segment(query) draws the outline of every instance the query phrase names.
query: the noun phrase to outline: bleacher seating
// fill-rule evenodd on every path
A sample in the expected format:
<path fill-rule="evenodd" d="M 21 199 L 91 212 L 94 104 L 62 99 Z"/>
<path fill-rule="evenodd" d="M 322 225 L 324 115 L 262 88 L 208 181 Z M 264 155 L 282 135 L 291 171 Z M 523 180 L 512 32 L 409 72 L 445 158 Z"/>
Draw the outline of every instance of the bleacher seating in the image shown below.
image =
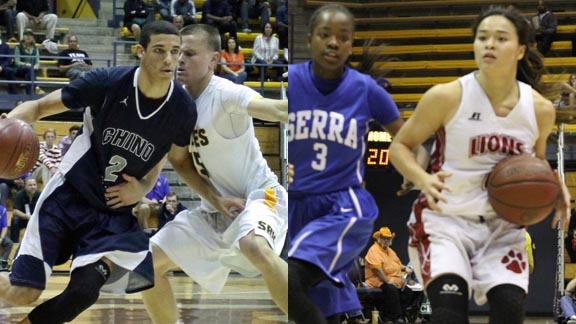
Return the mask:
<path fill-rule="evenodd" d="M 380 51 L 384 54 L 388 55 L 417 54 L 428 54 L 426 55 L 437 54 L 472 53 L 473 49 L 472 43 L 459 43 L 455 44 L 452 43 L 448 44 L 433 44 L 411 45 L 387 45 L 380 47 L 374 46 L 369 49 L 373 52 Z M 555 41 L 552 45 L 552 50 L 556 52 L 563 51 L 571 51 L 572 45 L 570 41 Z M 360 46 L 355 46 L 352 50 L 352 55 L 359 55 L 363 53 L 364 48 Z"/>
<path fill-rule="evenodd" d="M 373 9 L 408 8 L 418 8 L 438 6 L 439 7 L 447 7 L 471 5 L 491 5 L 496 3 L 492 0 L 414 0 L 402 1 L 388 0 L 372 2 L 368 1 L 349 2 L 343 1 L 304 0 L 304 2 L 307 6 L 314 7 L 318 7 L 327 4 L 340 4 L 352 9 L 364 9 L 368 10 Z M 570 3 L 572 0 L 547 0 L 546 2 L 548 6 L 553 6 L 557 4 L 563 4 Z"/>

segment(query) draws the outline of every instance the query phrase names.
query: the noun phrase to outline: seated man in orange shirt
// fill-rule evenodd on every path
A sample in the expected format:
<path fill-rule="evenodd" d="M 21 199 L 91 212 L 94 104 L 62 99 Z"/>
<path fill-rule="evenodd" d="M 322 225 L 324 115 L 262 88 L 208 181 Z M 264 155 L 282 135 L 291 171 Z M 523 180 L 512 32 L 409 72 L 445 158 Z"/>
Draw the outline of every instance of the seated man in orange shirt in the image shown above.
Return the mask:
<path fill-rule="evenodd" d="M 392 233 L 388 227 L 382 227 L 371 236 L 377 241 L 370 247 L 365 258 L 366 263 L 365 272 L 366 284 L 373 288 L 381 288 L 383 293 L 383 306 L 380 314 L 385 323 L 405 323 L 402 314 L 401 300 L 410 300 L 411 290 L 408 288 L 401 290 L 403 287 L 403 275 L 411 273 L 411 269 L 403 264 L 391 247 L 395 233 Z M 405 294 L 408 296 L 400 296 Z"/>

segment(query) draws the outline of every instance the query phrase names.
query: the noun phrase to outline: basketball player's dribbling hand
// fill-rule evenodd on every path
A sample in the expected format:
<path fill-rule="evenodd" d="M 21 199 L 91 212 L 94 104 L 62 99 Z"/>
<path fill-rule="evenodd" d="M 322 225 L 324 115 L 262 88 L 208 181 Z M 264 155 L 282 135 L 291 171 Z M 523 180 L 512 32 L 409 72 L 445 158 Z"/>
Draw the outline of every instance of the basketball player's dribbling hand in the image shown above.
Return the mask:
<path fill-rule="evenodd" d="M 106 191 L 105 196 L 107 200 L 107 205 L 112 208 L 115 209 L 136 204 L 145 194 L 143 186 L 137 178 L 124 174 L 122 176 L 126 182 L 107 188 Z"/>
<path fill-rule="evenodd" d="M 446 198 L 440 193 L 444 190 L 451 192 L 452 191 L 450 187 L 444 183 L 445 178 L 449 177 L 453 174 L 445 171 L 440 171 L 433 174 L 428 174 L 425 178 L 418 182 L 420 184 L 415 187 L 420 189 L 425 196 L 428 203 L 430 209 L 438 212 L 442 212 L 441 208 L 437 204 L 438 201 L 447 202 Z"/>
<path fill-rule="evenodd" d="M 559 183 L 561 187 L 561 194 L 558 195 L 558 197 L 555 208 L 555 213 L 554 218 L 552 224 L 552 228 L 558 228 L 560 225 L 560 220 L 563 220 L 562 226 L 563 230 L 567 230 L 570 222 L 571 212 L 571 208 L 570 201 L 571 199 L 569 191 L 565 183 L 559 177 Z"/>

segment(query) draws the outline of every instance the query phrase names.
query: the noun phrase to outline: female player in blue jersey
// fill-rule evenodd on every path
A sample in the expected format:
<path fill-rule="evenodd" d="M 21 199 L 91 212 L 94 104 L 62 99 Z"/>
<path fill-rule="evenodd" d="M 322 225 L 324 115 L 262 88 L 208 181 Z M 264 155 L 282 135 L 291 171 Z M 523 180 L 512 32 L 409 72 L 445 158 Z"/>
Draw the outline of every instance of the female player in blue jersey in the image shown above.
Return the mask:
<path fill-rule="evenodd" d="M 153 187 L 168 153 L 174 165 L 193 163 L 187 149 L 197 116 L 194 104 L 181 85 L 172 80 L 178 60 L 181 40 L 175 27 L 167 22 L 151 22 L 144 27 L 137 52 L 141 61 L 141 67 L 118 67 L 93 71 L 39 100 L 24 103 L 9 113 L 8 117 L 21 119 L 31 123 L 43 117 L 59 113 L 68 109 L 79 110 L 85 107 L 83 128 L 68 151 L 57 172 L 45 187 L 28 226 L 8 282 L 6 277 L 0 277 L 0 298 L 12 305 L 27 305 L 39 297 L 54 266 L 65 262 L 73 255 L 70 281 L 62 293 L 36 307 L 22 323 L 68 323 L 97 300 L 101 289 L 131 293 L 153 287 L 153 270 L 148 238 L 140 229 L 136 219 L 131 212 L 133 206 Z"/>
<path fill-rule="evenodd" d="M 373 223 L 378 215 L 377 206 L 370 194 L 361 187 L 363 179 L 363 157 L 366 146 L 365 140 L 369 121 L 376 120 L 392 134 L 396 133 L 403 123 L 398 110 L 390 95 L 369 76 L 348 67 L 346 63 L 351 53 L 354 34 L 354 17 L 345 7 L 338 5 L 325 5 L 316 10 L 311 17 L 308 42 L 312 57 L 311 61 L 290 66 L 290 87 L 288 91 L 289 109 L 289 126 L 288 131 L 290 160 L 294 168 L 294 176 L 289 188 L 289 318 L 300 324 L 311 323 L 327 323 L 326 317 L 360 308 L 355 288 L 347 277 L 348 270 L 353 261 L 365 247 L 373 230 Z"/>

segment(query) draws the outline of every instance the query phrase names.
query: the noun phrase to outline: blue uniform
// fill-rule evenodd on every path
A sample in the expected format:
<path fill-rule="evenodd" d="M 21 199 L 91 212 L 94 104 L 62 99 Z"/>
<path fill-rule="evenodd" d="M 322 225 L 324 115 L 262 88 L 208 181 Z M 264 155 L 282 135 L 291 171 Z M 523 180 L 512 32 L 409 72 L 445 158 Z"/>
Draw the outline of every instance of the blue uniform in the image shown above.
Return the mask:
<path fill-rule="evenodd" d="M 192 100 L 179 83 L 173 81 L 166 96 L 158 99 L 145 98 L 136 85 L 138 69 L 133 67 L 118 67 L 109 69 L 98 69 L 72 82 L 62 89 L 62 102 L 70 109 L 85 109 L 83 129 L 74 141 L 59 168 L 59 172 L 52 178 L 44 189 L 29 224 L 10 278 L 12 284 L 43 289 L 53 266 L 65 262 L 73 255 L 72 269 L 91 263 L 105 257 L 117 265 L 107 283 L 109 290 L 133 292 L 150 287 L 153 283 L 153 271 L 147 236 L 139 229 L 136 218 L 131 214 L 132 206 L 112 210 L 106 205 L 105 188 L 125 182 L 122 173 L 141 179 L 166 155 L 172 145 L 187 146 L 197 118 L 196 108 Z M 127 282 L 114 286 L 124 274 L 128 276 Z"/>
<path fill-rule="evenodd" d="M 289 257 L 304 260 L 316 265 L 325 272 L 331 282 L 323 282 L 311 290 L 310 295 L 326 316 L 360 308 L 354 288 L 346 275 L 353 261 L 365 247 L 373 228 L 373 223 L 378 215 L 378 208 L 370 194 L 361 187 L 364 172 L 363 157 L 366 147 L 365 139 L 372 119 L 385 126 L 399 118 L 399 111 L 388 93 L 371 78 L 347 67 L 341 79 L 335 82 L 320 80 L 312 72 L 311 62 L 290 66 L 290 87 L 288 91 L 289 113 L 288 139 L 289 143 L 290 162 L 294 164 L 295 172 L 294 182 L 289 189 L 289 234 L 290 242 Z"/>

